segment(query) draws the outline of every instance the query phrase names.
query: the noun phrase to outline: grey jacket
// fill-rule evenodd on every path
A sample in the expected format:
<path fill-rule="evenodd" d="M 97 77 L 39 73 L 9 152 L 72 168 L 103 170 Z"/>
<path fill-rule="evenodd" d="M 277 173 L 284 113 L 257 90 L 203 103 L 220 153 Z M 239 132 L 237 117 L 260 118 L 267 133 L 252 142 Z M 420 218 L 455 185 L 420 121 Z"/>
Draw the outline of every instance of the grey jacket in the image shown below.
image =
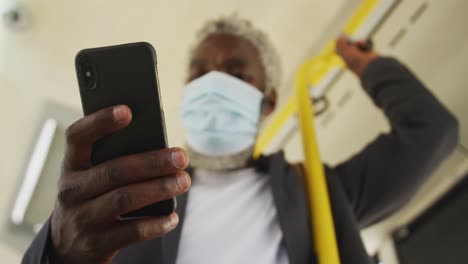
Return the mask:
<path fill-rule="evenodd" d="M 341 261 L 344 264 L 356 264 L 371 263 L 360 237 L 360 229 L 371 224 L 387 216 L 403 205 L 426 179 L 434 168 L 446 157 L 457 144 L 458 136 L 458 123 L 454 117 L 424 86 L 408 69 L 392 58 L 379 58 L 369 64 L 361 79 L 362 85 L 377 106 L 383 110 L 391 125 L 391 133 L 381 134 L 360 152 L 345 162 L 333 168 L 326 167 L 326 172 Z M 257 168 L 266 172 L 269 177 L 281 229 L 284 235 L 283 241 L 291 264 L 303 264 L 318 263 L 312 239 L 305 190 L 300 178 L 286 160 L 281 152 L 271 156 L 260 158 L 257 162 Z M 184 222 L 185 207 L 187 203 L 187 194 L 178 197 L 178 211 L 180 218 L 180 223 L 176 229 L 164 237 L 123 248 L 114 259 L 112 263 L 136 263 L 175 264 L 179 241 Z M 50 224 L 47 222 L 31 244 L 21 263 L 28 264 L 47 263 L 47 257 L 51 247 Z"/>

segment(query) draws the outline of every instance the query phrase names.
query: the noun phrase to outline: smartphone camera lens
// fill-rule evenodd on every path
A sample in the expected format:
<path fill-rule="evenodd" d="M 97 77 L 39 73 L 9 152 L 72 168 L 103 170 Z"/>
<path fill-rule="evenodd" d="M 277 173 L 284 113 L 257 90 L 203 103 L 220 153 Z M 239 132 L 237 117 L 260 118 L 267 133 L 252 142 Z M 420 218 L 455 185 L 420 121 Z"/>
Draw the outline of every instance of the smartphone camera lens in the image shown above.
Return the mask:
<path fill-rule="evenodd" d="M 84 58 L 81 58 L 80 63 L 80 78 L 83 85 L 88 90 L 95 90 L 96 88 L 96 80 L 95 67 Z"/>
<path fill-rule="evenodd" d="M 88 90 L 94 90 L 96 87 L 96 81 L 95 77 L 94 72 L 91 66 L 86 66 L 83 71 L 84 83 Z"/>

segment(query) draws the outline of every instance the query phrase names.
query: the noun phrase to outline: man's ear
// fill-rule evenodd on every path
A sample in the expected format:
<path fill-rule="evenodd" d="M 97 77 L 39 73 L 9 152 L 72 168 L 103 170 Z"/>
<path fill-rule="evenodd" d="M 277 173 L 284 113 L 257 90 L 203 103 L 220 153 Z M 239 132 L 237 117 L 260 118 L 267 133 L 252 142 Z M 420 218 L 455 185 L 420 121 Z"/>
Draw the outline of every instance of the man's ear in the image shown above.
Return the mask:
<path fill-rule="evenodd" d="M 277 98 L 277 94 L 276 89 L 270 89 L 269 91 L 265 93 L 264 102 L 265 103 L 263 108 L 262 109 L 262 114 L 263 116 L 267 116 L 271 114 L 274 110 L 276 106 Z"/>

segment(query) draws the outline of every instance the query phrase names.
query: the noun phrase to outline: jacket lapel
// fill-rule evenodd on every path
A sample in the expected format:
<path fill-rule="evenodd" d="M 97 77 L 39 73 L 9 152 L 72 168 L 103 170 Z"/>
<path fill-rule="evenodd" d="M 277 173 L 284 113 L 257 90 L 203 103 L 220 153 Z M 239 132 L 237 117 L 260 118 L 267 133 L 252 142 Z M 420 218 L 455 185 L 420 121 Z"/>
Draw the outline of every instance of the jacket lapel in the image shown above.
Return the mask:
<path fill-rule="evenodd" d="M 271 185 L 274 199 L 277 209 L 279 222 L 283 233 L 285 245 L 289 258 L 291 264 L 317 263 L 316 256 L 314 252 L 314 247 L 312 242 L 308 208 L 307 201 L 303 187 L 298 176 L 286 161 L 282 152 L 263 159 L 261 166 L 266 167 L 268 173 L 271 178 Z"/>

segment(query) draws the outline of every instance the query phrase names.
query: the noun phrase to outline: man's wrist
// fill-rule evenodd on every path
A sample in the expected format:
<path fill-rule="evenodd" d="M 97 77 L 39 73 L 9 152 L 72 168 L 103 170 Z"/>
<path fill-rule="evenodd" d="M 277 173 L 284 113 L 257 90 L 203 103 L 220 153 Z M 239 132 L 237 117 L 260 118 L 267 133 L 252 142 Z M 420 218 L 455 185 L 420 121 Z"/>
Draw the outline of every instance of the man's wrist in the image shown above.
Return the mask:
<path fill-rule="evenodd" d="M 367 55 L 366 56 L 366 57 L 362 59 L 363 61 L 357 65 L 355 69 L 351 69 L 358 77 L 361 80 L 365 72 L 371 63 L 376 60 L 382 57 L 377 53 L 373 52 Z"/>

